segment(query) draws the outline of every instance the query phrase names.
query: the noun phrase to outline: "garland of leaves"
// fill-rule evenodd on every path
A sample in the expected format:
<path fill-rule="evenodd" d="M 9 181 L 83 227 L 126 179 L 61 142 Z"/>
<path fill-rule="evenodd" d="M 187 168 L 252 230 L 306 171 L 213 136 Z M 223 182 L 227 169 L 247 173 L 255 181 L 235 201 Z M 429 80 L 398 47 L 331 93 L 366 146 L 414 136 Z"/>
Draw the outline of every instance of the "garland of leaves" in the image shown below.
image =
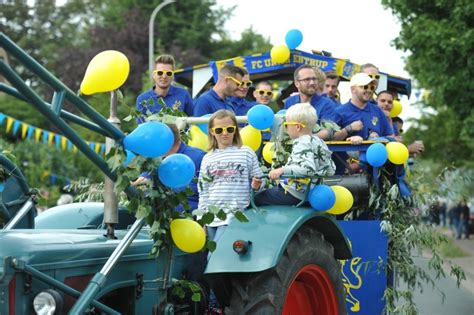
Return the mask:
<path fill-rule="evenodd" d="M 407 198 L 401 196 L 397 185 L 390 182 L 389 178 L 391 174 L 385 169 L 381 174 L 382 181 L 380 189 L 372 189 L 369 204 L 369 209 L 374 216 L 378 213 L 381 219 L 381 229 L 386 233 L 389 240 L 386 273 L 398 276 L 407 286 L 406 290 L 402 290 L 396 287 L 387 286 L 384 293 L 386 304 L 385 308 L 388 314 L 418 314 L 413 294 L 416 289 L 422 290 L 425 283 L 435 287 L 435 281 L 427 272 L 414 263 L 413 255 L 422 251 L 428 251 L 431 255 L 428 264 L 429 268 L 435 271 L 436 277 L 446 277 L 443 267 L 444 262 L 439 252 L 440 244 L 447 242 L 447 238 L 439 233 L 431 226 L 422 224 L 420 215 L 416 210 L 422 205 L 426 204 L 432 196 L 418 190 L 419 184 L 422 174 L 411 174 L 411 180 L 412 196 Z M 465 279 L 464 271 L 458 265 L 451 265 L 450 274 L 455 276 L 459 287 L 461 281 Z"/>

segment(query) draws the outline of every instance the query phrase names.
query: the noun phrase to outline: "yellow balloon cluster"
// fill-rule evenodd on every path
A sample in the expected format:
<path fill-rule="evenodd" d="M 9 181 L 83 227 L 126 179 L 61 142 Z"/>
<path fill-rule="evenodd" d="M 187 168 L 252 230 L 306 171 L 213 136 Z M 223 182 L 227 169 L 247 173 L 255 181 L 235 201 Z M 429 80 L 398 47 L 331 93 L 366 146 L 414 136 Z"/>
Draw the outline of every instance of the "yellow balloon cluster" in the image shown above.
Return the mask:
<path fill-rule="evenodd" d="M 203 227 L 196 222 L 190 219 L 174 219 L 170 225 L 171 235 L 174 243 L 178 248 L 184 252 L 189 253 L 194 253 L 200 251 L 204 247 L 206 239 L 205 233 Z"/>
<path fill-rule="evenodd" d="M 261 131 L 255 128 L 250 125 L 246 126 L 240 130 L 240 134 L 242 139 L 243 144 L 251 148 L 253 151 L 257 151 L 261 145 L 262 139 Z"/>
<path fill-rule="evenodd" d="M 395 117 L 399 116 L 402 111 L 402 106 L 400 101 L 398 100 L 394 100 L 393 103 L 392 109 L 390 111 L 390 117 L 394 118 Z"/>
<path fill-rule="evenodd" d="M 289 48 L 285 45 L 279 45 L 273 47 L 270 52 L 271 59 L 273 63 L 277 64 L 281 64 L 287 62 L 290 57 L 290 52 Z"/>
<path fill-rule="evenodd" d="M 113 50 L 107 50 L 109 51 L 104 51 L 96 55 L 90 62 L 87 68 L 82 82 L 80 86 L 80 92 L 85 95 L 89 95 L 104 92 L 109 92 L 117 89 L 124 84 L 128 77 L 130 69 L 129 61 L 123 53 Z"/>
<path fill-rule="evenodd" d="M 386 145 L 388 160 L 394 164 L 400 165 L 405 164 L 405 163 L 408 159 L 409 156 L 409 152 L 407 148 L 403 143 L 397 142 L 390 142 Z"/>
<path fill-rule="evenodd" d="M 208 137 L 198 126 L 194 125 L 190 127 L 189 134 L 189 138 L 188 145 L 194 147 L 198 148 L 202 150 L 207 151 L 208 147 Z"/>
<path fill-rule="evenodd" d="M 336 185 L 332 186 L 331 187 L 331 188 L 334 192 L 336 197 L 335 202 L 332 208 L 326 212 L 335 215 L 339 215 L 344 213 L 350 210 L 352 206 L 354 201 L 352 193 L 346 188 L 342 186 Z"/>
<path fill-rule="evenodd" d="M 272 142 L 267 142 L 264 146 L 262 152 L 263 157 L 266 162 L 270 164 L 272 164 L 273 160 L 274 148 L 274 143 Z"/>

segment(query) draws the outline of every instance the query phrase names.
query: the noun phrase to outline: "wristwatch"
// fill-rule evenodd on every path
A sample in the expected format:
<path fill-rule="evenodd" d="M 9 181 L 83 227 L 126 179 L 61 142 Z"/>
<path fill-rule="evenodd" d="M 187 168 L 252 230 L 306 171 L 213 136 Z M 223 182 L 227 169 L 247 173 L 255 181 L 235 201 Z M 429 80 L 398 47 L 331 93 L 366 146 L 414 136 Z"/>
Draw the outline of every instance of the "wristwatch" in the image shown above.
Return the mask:
<path fill-rule="evenodd" d="M 347 134 L 350 134 L 353 130 L 350 124 L 345 127 L 343 128 L 346 130 Z"/>

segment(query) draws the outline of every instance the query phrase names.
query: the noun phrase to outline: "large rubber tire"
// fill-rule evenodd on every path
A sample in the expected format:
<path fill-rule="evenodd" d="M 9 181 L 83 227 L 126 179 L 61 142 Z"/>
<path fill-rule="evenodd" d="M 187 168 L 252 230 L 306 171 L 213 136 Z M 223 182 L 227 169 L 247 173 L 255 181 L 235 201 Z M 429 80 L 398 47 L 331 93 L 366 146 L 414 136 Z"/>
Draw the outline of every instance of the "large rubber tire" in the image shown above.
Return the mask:
<path fill-rule="evenodd" d="M 232 280 L 232 294 L 229 307 L 225 310 L 225 315 L 232 314 L 313 314 L 326 315 L 346 314 L 345 290 L 342 284 L 340 264 L 334 258 L 332 245 L 325 241 L 322 234 L 308 226 L 303 226 L 292 238 L 279 262 L 274 268 L 257 273 L 234 276 Z"/>

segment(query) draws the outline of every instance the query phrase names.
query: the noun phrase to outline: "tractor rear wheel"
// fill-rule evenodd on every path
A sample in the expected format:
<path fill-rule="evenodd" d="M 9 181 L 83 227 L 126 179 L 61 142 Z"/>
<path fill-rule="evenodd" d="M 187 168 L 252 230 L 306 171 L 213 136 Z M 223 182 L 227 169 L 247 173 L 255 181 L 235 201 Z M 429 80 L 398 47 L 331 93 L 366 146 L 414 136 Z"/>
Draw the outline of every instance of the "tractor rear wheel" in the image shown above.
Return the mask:
<path fill-rule="evenodd" d="M 346 314 L 345 291 L 342 284 L 340 265 L 334 258 L 332 245 L 325 241 L 323 235 L 309 226 L 303 226 L 292 238 L 280 260 L 274 268 L 257 273 L 235 276 L 232 281 L 232 295 L 230 301 L 230 305 L 226 310 L 225 314 L 320 314 L 325 315 Z"/>

